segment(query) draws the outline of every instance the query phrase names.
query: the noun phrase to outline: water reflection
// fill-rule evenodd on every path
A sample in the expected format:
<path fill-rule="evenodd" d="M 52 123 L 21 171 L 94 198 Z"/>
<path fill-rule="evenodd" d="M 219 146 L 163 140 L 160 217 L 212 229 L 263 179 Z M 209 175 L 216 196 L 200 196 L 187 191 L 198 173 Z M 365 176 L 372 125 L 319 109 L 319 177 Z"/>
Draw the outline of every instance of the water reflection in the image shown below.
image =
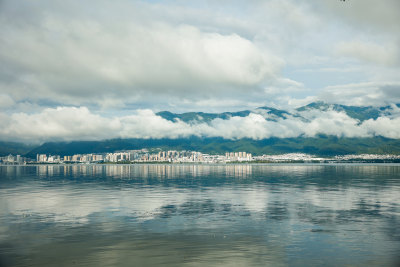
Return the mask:
<path fill-rule="evenodd" d="M 62 175 L 70 177 L 80 177 L 105 176 L 124 179 L 139 178 L 149 178 L 156 177 L 159 179 L 166 179 L 180 177 L 193 177 L 208 176 L 211 174 L 220 173 L 224 173 L 225 176 L 239 178 L 246 178 L 252 175 L 253 165 L 202 165 L 194 164 L 190 165 L 148 164 L 126 165 L 95 165 L 80 165 L 42 165 L 36 166 L 37 174 L 38 177 L 47 177 L 57 175 L 57 176 Z M 4 168 L 10 167 L 16 170 L 15 166 L 8 166 Z"/>
<path fill-rule="evenodd" d="M 322 265 L 395 266 L 400 250 L 400 233 L 397 226 L 400 222 L 400 166 L 395 165 L 168 165 L 65 165 L 9 166 L 0 167 L 0 265 L 65 265 L 91 265 L 95 266 L 136 265 L 219 265 L 253 266 Z"/>

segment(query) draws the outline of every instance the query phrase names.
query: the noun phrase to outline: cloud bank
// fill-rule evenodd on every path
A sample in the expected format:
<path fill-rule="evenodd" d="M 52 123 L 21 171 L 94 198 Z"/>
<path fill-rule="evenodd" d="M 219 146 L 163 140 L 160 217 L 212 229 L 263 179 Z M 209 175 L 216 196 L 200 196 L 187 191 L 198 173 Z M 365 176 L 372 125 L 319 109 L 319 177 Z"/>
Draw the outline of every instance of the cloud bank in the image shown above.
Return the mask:
<path fill-rule="evenodd" d="M 10 115 L 0 114 L 0 140 L 32 142 L 59 141 L 86 140 L 98 140 L 114 138 L 183 138 L 192 136 L 207 137 L 222 137 L 228 139 L 250 138 L 258 140 L 273 137 L 285 138 L 302 136 L 311 137 L 321 134 L 331 135 L 341 137 L 364 137 L 383 136 L 389 138 L 400 138 L 400 113 L 397 107 L 392 108 L 393 112 L 389 115 L 363 121 L 352 118 L 345 113 L 328 109 L 324 111 L 316 110 L 307 110 L 299 113 L 301 117 L 289 115 L 285 118 L 279 118 L 275 121 L 266 120 L 262 113 L 252 113 L 244 117 L 233 116 L 228 119 L 214 119 L 208 123 L 202 122 L 193 122 L 187 123 L 180 120 L 172 121 L 167 120 L 157 115 L 151 110 L 135 110 L 132 115 L 107 117 L 92 113 L 87 107 L 58 107 L 56 108 L 48 108 L 38 113 L 31 114 L 23 113 L 15 113 Z"/>
<path fill-rule="evenodd" d="M 135 1 L 119 0 L 112 4 L 108 1 L 98 1 L 95 6 L 72 0 L 68 5 L 63 1 L 5 1 L 0 10 L 0 64 L 0 90 L 16 101 L 51 102 L 66 105 L 77 105 L 97 104 L 103 106 L 115 106 L 144 99 L 150 103 L 152 98 L 183 98 L 196 99 L 214 97 L 230 94 L 247 95 L 252 91 L 257 92 L 266 80 L 274 80 L 284 61 L 252 40 L 233 31 L 226 32 L 204 28 L 188 21 L 173 22 L 172 6 L 166 6 L 164 14 L 161 6 Z M 189 7 L 174 15 L 182 18 L 184 12 L 193 12 Z M 27 95 L 27 90 L 35 93 Z"/>
<path fill-rule="evenodd" d="M 112 113 L 116 110 L 146 108 L 181 112 L 195 109 L 199 111 L 221 111 L 260 106 L 259 103 L 284 107 L 296 103 L 306 103 L 310 99 L 323 99 L 328 93 L 330 101 L 340 103 L 353 101 L 355 105 L 377 105 L 400 100 L 394 91 L 386 90 L 386 85 L 400 84 L 400 59 L 399 0 L 309 1 L 286 0 L 244 1 L 174 1 L 98 0 L 95 4 L 76 0 L 65 1 L 57 0 L 2 0 L 0 4 L 0 109 L 8 108 L 15 112 L 35 113 L 45 108 L 54 108 L 58 106 L 83 106 Z M 361 90 L 357 87 L 374 83 L 377 93 Z M 349 93 L 342 98 L 344 86 Z"/>

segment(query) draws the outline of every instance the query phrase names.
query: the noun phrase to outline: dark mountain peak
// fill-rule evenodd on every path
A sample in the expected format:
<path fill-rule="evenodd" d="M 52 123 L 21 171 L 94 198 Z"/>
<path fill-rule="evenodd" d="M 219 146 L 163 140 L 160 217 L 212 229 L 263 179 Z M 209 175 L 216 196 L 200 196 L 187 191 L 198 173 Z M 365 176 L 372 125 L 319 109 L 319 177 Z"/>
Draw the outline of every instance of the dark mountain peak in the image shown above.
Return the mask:
<path fill-rule="evenodd" d="M 330 106 L 330 105 L 322 101 L 317 101 L 298 108 L 295 110 L 299 112 L 315 109 L 324 110 L 324 111 L 328 109 Z"/>
<path fill-rule="evenodd" d="M 285 119 L 287 115 L 292 115 L 290 112 L 283 110 L 265 106 L 259 107 L 254 110 L 243 110 L 235 112 L 210 113 L 200 112 L 173 113 L 168 111 L 162 111 L 155 114 L 167 120 L 172 121 L 180 120 L 187 123 L 195 123 L 204 122 L 208 123 L 215 119 L 221 119 L 226 120 L 232 117 L 245 117 L 252 113 L 263 115 L 266 120 L 275 120 L 279 118 Z"/>
<path fill-rule="evenodd" d="M 244 117 L 248 116 L 251 112 L 252 111 L 246 110 L 242 110 L 244 111 L 232 112 L 214 113 L 196 112 L 174 113 L 168 111 L 164 111 L 156 113 L 156 115 L 160 116 L 165 119 L 172 121 L 180 120 L 187 123 L 195 123 L 204 122 L 208 123 L 217 118 L 225 120 L 235 116 Z"/>
<path fill-rule="evenodd" d="M 266 106 L 262 106 L 264 107 L 259 107 L 255 110 L 265 110 L 269 112 L 267 113 L 282 114 L 291 114 L 288 111 L 274 108 Z"/>
<path fill-rule="evenodd" d="M 351 106 L 339 104 L 329 104 L 325 102 L 321 101 L 316 101 L 318 102 L 313 102 L 307 105 L 296 109 L 297 112 L 301 112 L 313 110 L 317 110 L 324 111 L 331 110 L 340 112 L 344 112 L 350 117 L 359 120 L 360 122 L 371 119 L 376 119 L 383 115 L 391 115 L 391 111 L 392 107 L 390 106 L 381 107 L 367 106 Z"/>

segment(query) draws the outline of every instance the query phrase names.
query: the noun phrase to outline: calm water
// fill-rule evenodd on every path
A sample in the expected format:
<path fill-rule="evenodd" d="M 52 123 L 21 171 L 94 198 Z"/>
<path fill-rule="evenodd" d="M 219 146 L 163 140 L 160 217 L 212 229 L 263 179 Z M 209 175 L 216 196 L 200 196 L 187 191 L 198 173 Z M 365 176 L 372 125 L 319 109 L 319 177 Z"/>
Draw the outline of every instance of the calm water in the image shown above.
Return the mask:
<path fill-rule="evenodd" d="M 164 165 L 63 165 L 57 166 L 0 166 L 0 266 L 152 266 L 156 265 L 177 266 L 399 266 L 400 260 L 400 165 Z"/>

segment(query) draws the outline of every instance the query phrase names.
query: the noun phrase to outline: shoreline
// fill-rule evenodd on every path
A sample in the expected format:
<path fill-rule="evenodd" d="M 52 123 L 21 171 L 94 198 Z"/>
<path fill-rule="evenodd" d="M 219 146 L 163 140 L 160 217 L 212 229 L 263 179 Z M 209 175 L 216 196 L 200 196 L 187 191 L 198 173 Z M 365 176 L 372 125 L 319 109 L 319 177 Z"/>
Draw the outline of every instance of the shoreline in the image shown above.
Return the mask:
<path fill-rule="evenodd" d="M 400 162 L 234 162 L 226 163 L 218 162 L 214 163 L 196 162 L 173 163 L 167 162 L 137 162 L 133 163 L 39 163 L 17 164 L 0 164 L 1 167 L 16 166 L 83 166 L 88 165 L 111 166 L 118 166 L 141 165 L 169 165 L 173 166 L 192 165 L 215 166 L 224 166 L 247 165 L 286 165 L 290 166 L 309 165 L 321 166 L 338 165 L 391 165 L 400 166 Z"/>

